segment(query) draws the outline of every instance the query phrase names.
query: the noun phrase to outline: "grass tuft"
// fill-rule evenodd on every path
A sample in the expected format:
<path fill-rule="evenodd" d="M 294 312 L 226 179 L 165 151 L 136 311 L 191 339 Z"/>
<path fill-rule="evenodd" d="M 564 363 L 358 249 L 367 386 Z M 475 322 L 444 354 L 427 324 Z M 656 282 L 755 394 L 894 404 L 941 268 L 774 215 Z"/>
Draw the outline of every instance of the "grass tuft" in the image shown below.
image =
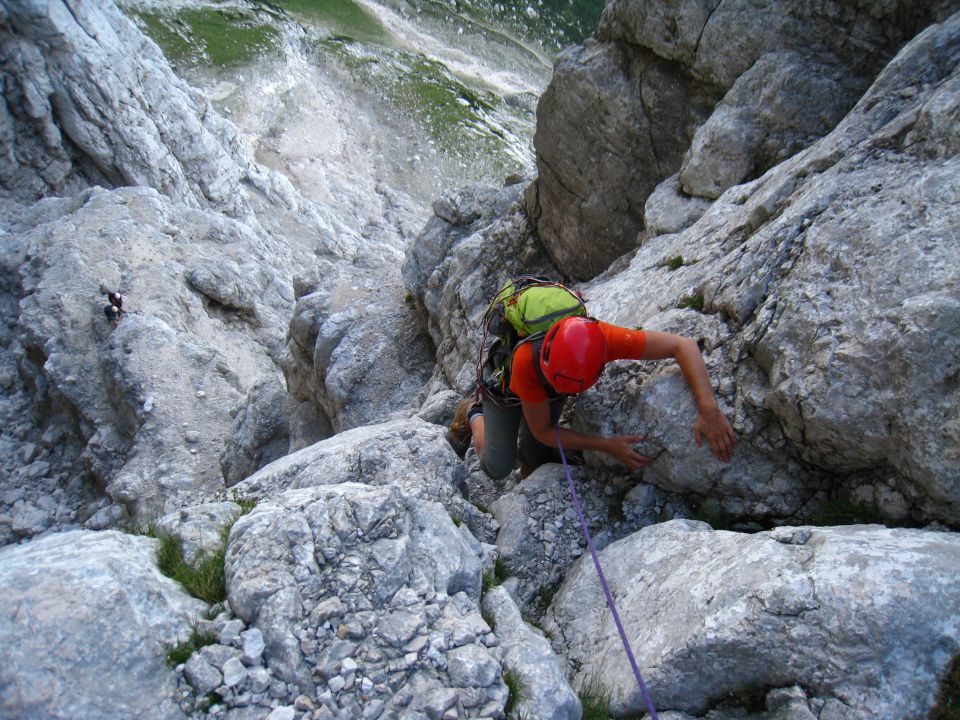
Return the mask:
<path fill-rule="evenodd" d="M 167 656 L 168 665 L 175 666 L 187 661 L 191 655 L 202 647 L 216 643 L 218 639 L 216 634 L 208 632 L 204 633 L 199 630 L 196 622 L 191 626 L 191 632 L 189 638 L 185 641 L 169 649 Z"/>
<path fill-rule="evenodd" d="M 583 687 L 578 695 L 582 706 L 582 720 L 608 720 L 609 716 L 608 710 L 610 701 L 610 693 L 596 680 L 591 680 L 588 684 Z"/>
<path fill-rule="evenodd" d="M 482 580 L 484 592 L 500 585 L 510 576 L 510 571 L 506 561 L 502 558 L 498 557 L 494 563 L 494 567 L 485 571 Z"/>
<path fill-rule="evenodd" d="M 702 312 L 704 308 L 704 298 L 702 294 L 695 294 L 683 297 L 679 303 L 678 307 L 683 308 L 688 308 L 693 309 L 699 312 Z"/>
<path fill-rule="evenodd" d="M 481 609 L 481 616 L 490 628 L 493 632 L 496 627 L 496 623 L 494 615 L 490 612 L 485 609 Z"/>
<path fill-rule="evenodd" d="M 665 261 L 662 265 L 672 271 L 677 270 L 685 264 L 682 255 L 678 255 L 669 258 Z"/>
<path fill-rule="evenodd" d="M 583 687 L 578 695 L 582 708 L 582 720 L 612 720 L 609 710 L 611 699 L 611 694 L 600 681 L 593 679 Z M 643 712 L 633 715 L 626 716 L 620 720 L 638 720 L 647 716 Z"/>
<path fill-rule="evenodd" d="M 180 583 L 189 594 L 212 605 L 223 603 L 226 598 L 225 575 L 224 565 L 227 542 L 231 528 L 238 518 L 253 508 L 256 502 L 240 501 L 242 512 L 222 527 L 219 545 L 213 552 L 199 554 L 191 565 L 184 557 L 181 540 L 172 534 L 159 532 L 152 528 L 151 536 L 158 538 L 157 563 L 162 573 Z"/>
<path fill-rule="evenodd" d="M 226 596 L 224 570 L 225 544 L 212 553 L 199 555 L 193 565 L 188 564 L 183 555 L 181 540 L 170 534 L 161 534 L 158 539 L 160 543 L 157 558 L 159 568 L 164 574 L 180 583 L 189 594 L 210 604 L 219 603 L 225 600 Z"/>
<path fill-rule="evenodd" d="M 507 669 L 503 675 L 503 679 L 508 689 L 508 698 L 504 710 L 509 717 L 516 711 L 516 707 L 525 697 L 526 686 L 522 676 L 519 672 L 514 669 Z"/>
<path fill-rule="evenodd" d="M 851 502 L 840 499 L 833 499 L 823 502 L 811 515 L 810 524 L 817 526 L 831 526 L 861 524 L 884 524 L 884 520 L 876 507 L 866 503 L 859 503 Z"/>
<path fill-rule="evenodd" d="M 232 502 L 233 502 L 240 506 L 241 510 L 241 515 L 247 514 L 255 508 L 258 502 L 257 498 L 233 498 Z"/>
<path fill-rule="evenodd" d="M 928 720 L 960 720 L 960 652 L 953 659 L 950 667 L 942 682 L 939 694 L 936 703 L 928 715 Z"/>

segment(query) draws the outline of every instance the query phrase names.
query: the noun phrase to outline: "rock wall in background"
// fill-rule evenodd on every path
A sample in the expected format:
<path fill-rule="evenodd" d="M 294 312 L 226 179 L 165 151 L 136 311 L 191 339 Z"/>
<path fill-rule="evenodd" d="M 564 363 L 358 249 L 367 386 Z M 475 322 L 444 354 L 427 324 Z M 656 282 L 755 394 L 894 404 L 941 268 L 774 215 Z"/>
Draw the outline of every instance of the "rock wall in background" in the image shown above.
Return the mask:
<path fill-rule="evenodd" d="M 157 540 L 114 532 L 75 531 L 50 535 L 23 546 L 10 546 L 0 549 L 0 574 L 5 590 L 0 601 L 4 622 L 0 623 L 0 637 L 9 650 L 0 673 L 0 707 L 5 717 L 79 716 L 97 720 L 126 715 L 163 720 L 186 717 L 180 710 L 176 682 L 165 662 L 166 649 L 188 636 L 190 625 L 206 605 L 186 595 L 176 582 L 160 574 L 154 562 Z M 109 689 L 103 678 L 110 678 Z"/>
<path fill-rule="evenodd" d="M 643 243 L 645 201 L 659 183 L 679 172 L 682 194 L 716 199 L 729 186 L 753 179 L 826 134 L 846 114 L 897 50 L 933 20 L 942 20 L 958 8 L 955 2 L 915 3 L 829 2 L 799 6 L 790 3 L 704 0 L 653 3 L 642 0 L 618 0 L 608 3 L 593 40 L 562 53 L 539 105 L 535 142 L 539 175 L 528 201 L 539 236 L 560 271 L 580 281 L 599 275 L 616 258 Z"/>
<path fill-rule="evenodd" d="M 174 75 L 159 49 L 112 3 L 82 2 L 5 4 L 0 19 L 5 89 L 1 125 L 9 151 L 0 163 L 2 200 L 4 345 L 10 352 L 5 388 L 18 402 L 11 405 L 2 439 L 12 456 L 26 443 L 42 449 L 30 452 L 61 492 L 53 505 L 31 490 L 31 474 L 10 466 L 19 488 L 4 498 L 9 523 L 0 524 L 4 541 L 77 522 L 104 528 L 131 514 L 140 520 L 204 498 L 287 452 L 339 429 L 408 408 L 433 367 L 419 326 L 404 316 L 399 272 L 403 248 L 386 237 L 370 241 L 324 206 L 305 199 L 284 176 L 255 164 L 233 125 L 213 110 L 208 99 Z M 324 337 L 324 349 L 301 356 L 284 350 L 291 314 L 299 309 L 295 288 L 306 282 L 315 301 L 308 319 L 298 311 L 295 329 Z M 125 294 L 127 316 L 114 328 L 102 314 L 108 289 Z M 288 401 L 263 389 L 283 387 L 286 372 L 295 397 L 314 403 L 310 412 L 291 412 Z M 15 415 L 31 403 L 39 428 L 21 427 Z M 380 317 L 389 314 L 396 320 L 385 334 Z M 316 372 L 296 369 L 299 362 L 317 367 Z"/>

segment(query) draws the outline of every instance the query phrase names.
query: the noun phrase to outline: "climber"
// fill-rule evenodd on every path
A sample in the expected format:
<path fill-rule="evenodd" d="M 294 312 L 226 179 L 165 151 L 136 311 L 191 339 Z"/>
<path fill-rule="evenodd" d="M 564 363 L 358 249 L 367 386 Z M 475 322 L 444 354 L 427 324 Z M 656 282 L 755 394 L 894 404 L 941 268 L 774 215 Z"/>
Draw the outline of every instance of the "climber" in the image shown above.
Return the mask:
<path fill-rule="evenodd" d="M 111 324 L 116 324 L 120 321 L 121 317 L 120 311 L 117 307 L 112 304 L 109 304 L 104 307 L 104 312 L 105 316 Z"/>
<path fill-rule="evenodd" d="M 123 309 L 123 297 L 119 292 L 109 291 L 107 294 L 109 304 L 104 307 L 104 313 L 106 317 L 111 323 L 115 324 L 119 323 L 126 313 Z"/>
<path fill-rule="evenodd" d="M 691 388 L 699 411 L 693 430 L 697 447 L 706 439 L 716 459 L 729 461 L 737 438 L 726 416 L 718 407 L 699 347 L 693 339 L 654 330 L 630 330 L 578 314 L 558 321 L 537 342 L 521 342 L 513 349 L 509 381 L 505 391 L 486 381 L 477 394 L 481 401 L 469 398 L 460 403 L 446 438 L 462 458 L 472 439 L 483 470 L 490 477 L 501 480 L 513 470 L 519 447 L 522 477 L 544 463 L 554 461 L 557 443 L 554 427 L 558 422 L 564 396 L 580 394 L 597 382 L 606 363 L 617 359 L 655 360 L 675 358 Z M 643 467 L 654 459 L 638 452 L 633 446 L 645 438 L 641 434 L 600 437 L 587 435 L 564 428 L 558 432 L 566 450 L 593 450 L 606 452 L 631 470 Z"/>

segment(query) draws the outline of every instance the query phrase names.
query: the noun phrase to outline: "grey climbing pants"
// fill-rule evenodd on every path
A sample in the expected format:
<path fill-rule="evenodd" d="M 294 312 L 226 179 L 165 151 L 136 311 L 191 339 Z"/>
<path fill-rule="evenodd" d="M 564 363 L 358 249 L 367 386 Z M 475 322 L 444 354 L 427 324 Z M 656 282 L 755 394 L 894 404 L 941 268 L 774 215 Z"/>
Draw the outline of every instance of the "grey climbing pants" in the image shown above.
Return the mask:
<path fill-rule="evenodd" d="M 519 441 L 519 460 L 529 472 L 545 463 L 561 461 L 557 450 L 538 441 L 530 431 L 523 416 L 521 405 L 517 402 L 513 404 L 506 404 L 484 392 L 483 402 L 484 430 L 484 445 L 480 461 L 481 469 L 492 479 L 503 479 L 514 469 L 518 455 L 518 439 Z M 553 400 L 551 404 L 551 416 L 557 423 L 562 407 L 562 400 Z"/>

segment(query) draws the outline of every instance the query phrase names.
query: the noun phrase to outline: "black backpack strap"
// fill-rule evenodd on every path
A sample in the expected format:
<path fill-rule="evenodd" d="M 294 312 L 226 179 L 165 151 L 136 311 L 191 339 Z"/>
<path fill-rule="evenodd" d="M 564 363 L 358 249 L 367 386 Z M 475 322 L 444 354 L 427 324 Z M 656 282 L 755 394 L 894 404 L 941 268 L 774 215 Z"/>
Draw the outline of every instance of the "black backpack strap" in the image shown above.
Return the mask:
<path fill-rule="evenodd" d="M 539 380 L 547 393 L 549 400 L 555 400 L 564 396 L 555 390 L 548 381 L 543 369 L 541 361 L 541 352 L 547 332 L 543 331 L 527 338 L 524 342 L 528 341 L 532 341 L 533 362 Z"/>

